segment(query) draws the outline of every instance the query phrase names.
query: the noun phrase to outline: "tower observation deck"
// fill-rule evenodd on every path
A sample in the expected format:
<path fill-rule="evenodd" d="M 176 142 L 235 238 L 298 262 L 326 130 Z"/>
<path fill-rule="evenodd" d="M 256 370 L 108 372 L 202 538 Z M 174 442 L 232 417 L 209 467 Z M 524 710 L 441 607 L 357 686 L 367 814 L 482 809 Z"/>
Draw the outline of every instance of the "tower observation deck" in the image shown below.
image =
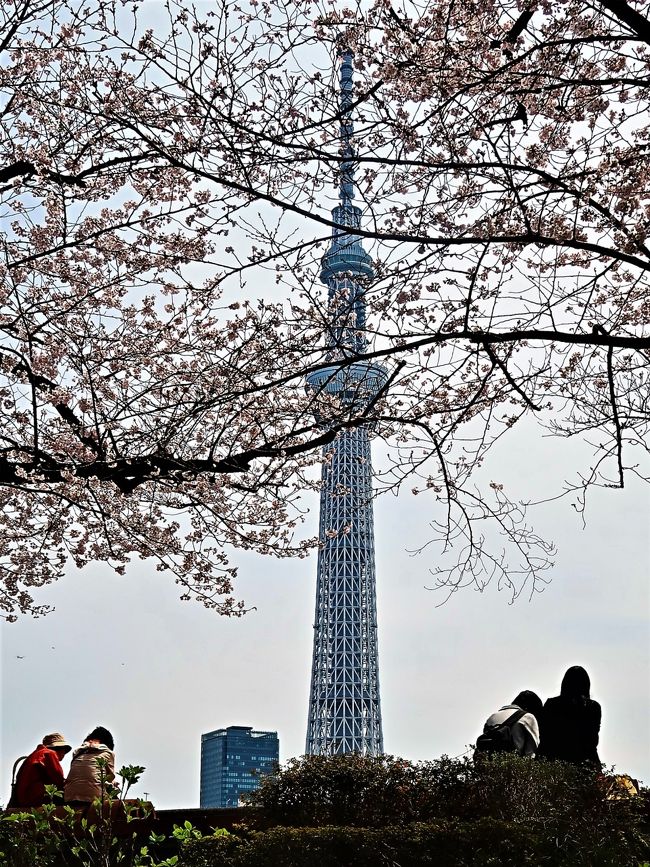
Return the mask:
<path fill-rule="evenodd" d="M 351 753 L 376 756 L 383 752 L 383 744 L 379 689 L 371 455 L 368 427 L 362 424 L 339 432 L 333 443 L 324 448 L 320 505 L 319 546 L 312 668 L 306 746 L 306 753 L 324 755 Z M 361 210 L 353 204 L 355 192 L 354 178 L 353 127 L 351 116 L 353 81 L 352 53 L 343 53 L 340 72 L 341 160 L 338 204 L 332 211 L 333 221 L 342 228 L 333 228 L 331 244 L 322 261 L 321 280 L 328 288 L 329 331 L 325 366 L 307 377 L 308 393 L 336 398 L 340 410 L 359 416 L 386 382 L 386 371 L 381 365 L 355 360 L 367 347 L 364 282 L 373 276 L 371 260 L 354 230 L 361 227 Z M 327 427 L 326 413 L 321 422 Z"/>

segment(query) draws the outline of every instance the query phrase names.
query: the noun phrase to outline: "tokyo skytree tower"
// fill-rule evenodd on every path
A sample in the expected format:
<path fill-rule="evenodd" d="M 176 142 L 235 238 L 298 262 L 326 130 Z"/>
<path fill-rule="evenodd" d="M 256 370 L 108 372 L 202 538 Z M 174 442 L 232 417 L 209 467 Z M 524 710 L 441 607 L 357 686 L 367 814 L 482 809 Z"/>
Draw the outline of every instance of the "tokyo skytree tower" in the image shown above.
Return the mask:
<path fill-rule="evenodd" d="M 371 455 L 368 427 L 362 425 L 339 432 L 332 445 L 324 446 L 320 506 L 319 547 L 312 669 L 306 744 L 306 753 L 324 755 L 354 753 L 379 756 L 383 751 L 378 665 Z M 330 246 L 322 261 L 321 280 L 328 288 L 330 326 L 327 347 L 327 366 L 307 377 L 308 392 L 318 401 L 318 394 L 333 395 L 346 410 L 359 417 L 375 398 L 387 380 L 384 367 L 366 362 L 345 361 L 367 349 L 363 280 L 374 276 L 371 261 L 354 230 L 360 228 L 361 210 L 352 204 L 354 189 L 353 125 L 351 119 L 353 66 L 351 52 L 343 55 L 340 73 L 340 101 L 342 156 L 338 205 L 332 212 L 334 222 L 346 229 L 333 229 Z M 328 424 L 324 416 L 319 419 L 325 428 Z"/>

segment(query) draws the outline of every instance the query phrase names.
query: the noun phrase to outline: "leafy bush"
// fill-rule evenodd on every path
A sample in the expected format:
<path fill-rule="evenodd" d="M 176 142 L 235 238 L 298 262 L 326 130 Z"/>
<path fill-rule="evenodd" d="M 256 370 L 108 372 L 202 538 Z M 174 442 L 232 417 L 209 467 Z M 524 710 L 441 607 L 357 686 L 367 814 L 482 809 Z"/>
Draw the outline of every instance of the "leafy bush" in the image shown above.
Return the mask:
<path fill-rule="evenodd" d="M 650 800 L 611 790 L 611 778 L 561 763 L 533 762 L 510 754 L 477 763 L 444 757 L 434 762 L 413 763 L 391 757 L 365 758 L 357 756 L 311 757 L 293 761 L 263 782 L 249 800 L 257 809 L 247 819 L 271 830 L 249 830 L 241 825 L 233 835 L 221 830 L 206 838 L 188 821 L 175 827 L 170 838 L 137 826 L 141 810 L 124 802 L 121 830 L 112 797 L 95 805 L 95 818 L 82 819 L 70 809 L 51 806 L 31 812 L 7 814 L 0 817 L 0 867 L 170 867 L 417 867 L 503 867 L 531 865 L 554 867 L 634 867 L 649 859 Z"/>
<path fill-rule="evenodd" d="M 460 836 L 458 826 L 450 823 L 441 823 L 435 826 L 415 825 L 406 828 L 366 829 L 346 827 L 296 828 L 277 828 L 264 832 L 251 832 L 241 837 L 191 844 L 183 851 L 180 864 L 185 867 L 270 867 L 347 867 L 353 863 L 357 867 L 377 867 L 381 865 L 418 866 L 481 864 L 475 857 L 474 843 L 470 843 L 469 851 Z M 488 863 L 502 866 L 520 864 L 520 860 L 509 860 L 506 850 L 514 847 L 507 829 L 497 822 L 488 835 L 495 844 L 491 854 L 494 860 Z M 522 845 L 515 845 L 517 859 Z"/>
<path fill-rule="evenodd" d="M 249 795 L 248 802 L 259 809 L 267 823 L 294 827 L 331 825 L 366 827 L 382 827 L 387 825 L 464 818 L 471 820 L 483 817 L 515 822 L 539 821 L 548 824 L 571 821 L 603 823 L 630 827 L 640 820 L 642 801 L 633 798 L 607 799 L 608 788 L 602 774 L 560 762 L 536 762 L 511 754 L 502 754 L 481 762 L 444 757 L 435 761 L 414 763 L 393 757 L 315 756 L 292 760 L 273 774 L 263 777 L 259 788 Z"/>
<path fill-rule="evenodd" d="M 445 757 L 433 762 L 414 763 L 391 757 L 370 758 L 357 756 L 309 757 L 293 761 L 262 781 L 259 789 L 250 796 L 249 802 L 258 808 L 266 823 L 297 828 L 333 826 L 375 829 L 419 823 L 429 841 L 435 827 L 438 847 L 453 846 L 455 837 L 470 842 L 478 858 L 491 858 L 494 851 L 493 828 L 501 828 L 508 836 L 507 845 L 518 846 L 518 863 L 581 864 L 635 864 L 649 856 L 650 848 L 643 832 L 648 830 L 643 799 L 623 796 L 612 799 L 609 779 L 600 773 L 559 762 L 536 762 L 511 754 L 504 754 L 479 762 Z M 418 850 L 421 863 L 436 863 L 423 843 L 411 840 L 415 827 L 400 832 L 405 838 L 399 852 L 408 864 L 407 840 Z M 486 860 L 446 862 L 488 864 L 502 862 Z M 263 846 L 261 839 L 255 838 L 257 848 Z"/>
<path fill-rule="evenodd" d="M 55 807 L 47 807 L 44 812 L 37 813 L 26 812 L 3 815 L 0 821 L 0 867 L 49 867 L 58 863 L 58 850 L 62 840 L 50 830 L 50 815 Z"/>
<path fill-rule="evenodd" d="M 561 848 L 553 836 L 537 825 L 528 826 L 484 818 L 475 821 L 443 821 L 427 824 L 416 823 L 409 826 L 366 829 L 350 827 L 294 828 L 278 827 L 265 832 L 255 832 L 219 839 L 207 839 L 190 843 L 182 851 L 178 867 L 353 867 L 462 867 L 591 867 L 618 867 L 638 864 L 639 852 L 628 846 L 622 850 L 616 841 L 599 846 Z"/>
<path fill-rule="evenodd" d="M 106 796 L 102 799 L 96 799 L 83 811 L 77 811 L 68 805 L 56 806 L 61 802 L 63 793 L 51 785 L 45 787 L 49 802 L 39 808 L 11 811 L 0 815 L 0 867 L 110 867 L 119 864 L 123 867 L 174 867 L 177 859 L 162 861 L 152 854 L 151 847 L 166 841 L 150 832 L 151 805 L 141 801 L 124 801 L 130 787 L 140 779 L 144 767 L 131 765 L 123 767 L 117 774 L 123 779 L 120 785 L 105 782 L 106 760 L 97 759 L 100 775 L 101 790 Z"/>
<path fill-rule="evenodd" d="M 0 867 L 121 867 L 176 867 L 179 858 L 176 852 L 190 839 L 200 839 L 201 835 L 187 821 L 182 828 L 175 826 L 170 838 L 146 829 L 129 830 L 129 826 L 137 825 L 142 816 L 142 806 L 126 802 L 117 823 L 112 805 L 105 804 L 106 810 L 97 802 L 93 811 L 93 818 L 87 818 L 69 807 L 55 807 L 51 805 L 23 812 L 17 811 L 0 816 Z M 161 854 L 164 850 L 172 850 L 167 857 Z"/>
<path fill-rule="evenodd" d="M 417 767 L 408 761 L 388 756 L 370 757 L 346 755 L 329 757 L 315 756 L 293 759 L 273 774 L 263 776 L 259 788 L 247 796 L 248 803 L 259 808 L 265 819 L 272 824 L 313 827 L 331 825 L 371 827 L 412 820 L 418 818 L 413 802 L 413 793 L 417 785 Z"/>

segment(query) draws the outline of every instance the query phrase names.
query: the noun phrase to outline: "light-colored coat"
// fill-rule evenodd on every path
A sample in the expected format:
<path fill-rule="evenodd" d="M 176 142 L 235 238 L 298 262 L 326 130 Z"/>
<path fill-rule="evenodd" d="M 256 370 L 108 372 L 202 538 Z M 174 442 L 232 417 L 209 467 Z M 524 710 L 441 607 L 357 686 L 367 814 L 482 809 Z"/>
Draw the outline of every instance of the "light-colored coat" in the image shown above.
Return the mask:
<path fill-rule="evenodd" d="M 70 769 L 64 788 L 64 802 L 78 801 L 89 803 L 98 798 L 106 797 L 106 786 L 115 779 L 115 755 L 104 743 L 97 746 L 84 742 L 80 748 L 76 749 L 73 753 Z M 99 759 L 106 760 L 107 764 L 105 771 L 100 771 L 97 761 Z M 103 779 L 104 790 L 102 793 L 102 780 Z"/>
<path fill-rule="evenodd" d="M 511 728 L 513 743 L 519 755 L 533 757 L 538 749 L 540 738 L 538 723 L 534 715 L 526 712 Z M 490 727 L 502 724 L 520 708 L 512 704 L 504 707 L 489 717 L 484 726 L 484 732 L 487 732 Z"/>

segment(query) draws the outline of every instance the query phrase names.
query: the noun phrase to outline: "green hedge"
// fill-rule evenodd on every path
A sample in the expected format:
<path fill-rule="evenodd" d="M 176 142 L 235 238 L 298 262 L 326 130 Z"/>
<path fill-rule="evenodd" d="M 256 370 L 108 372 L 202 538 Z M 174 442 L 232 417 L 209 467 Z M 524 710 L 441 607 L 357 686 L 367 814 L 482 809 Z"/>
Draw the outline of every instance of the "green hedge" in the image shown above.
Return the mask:
<path fill-rule="evenodd" d="M 394 757 L 316 756 L 293 760 L 263 780 L 249 800 L 265 823 L 274 827 L 268 831 L 249 832 L 224 840 L 195 842 L 182 856 L 189 867 L 338 867 L 345 865 L 406 867 L 410 865 L 527 865 L 635 865 L 650 859 L 647 806 L 643 799 L 614 792 L 612 777 L 560 762 L 536 762 L 509 754 L 476 763 L 466 758 L 414 763 Z"/>
<path fill-rule="evenodd" d="M 623 839 L 593 840 L 586 846 L 578 840 L 560 840 L 542 826 L 527 826 L 485 818 L 473 822 L 450 821 L 380 829 L 365 829 L 349 827 L 293 828 L 278 827 L 265 832 L 251 832 L 214 839 L 208 838 L 187 844 L 181 853 L 180 867 L 523 867 L 527 865 L 558 867 L 617 867 L 639 864 L 647 850 L 639 842 Z"/>
<path fill-rule="evenodd" d="M 521 867 L 525 865 L 564 867 L 635 867 L 650 860 L 650 801 L 616 788 L 614 778 L 559 762 L 533 762 L 511 754 L 480 762 L 448 759 L 417 763 L 390 757 L 309 757 L 291 762 L 266 779 L 250 799 L 255 808 L 241 818 L 249 824 L 206 838 L 186 820 L 172 830 L 150 837 L 117 835 L 117 824 L 103 819 L 96 828 L 80 827 L 73 812 L 59 817 L 54 806 L 32 813 L 0 816 L 0 867 L 171 867 L 377 867 Z"/>
<path fill-rule="evenodd" d="M 512 754 L 503 754 L 482 762 L 444 757 L 434 761 L 414 763 L 393 757 L 315 756 L 292 760 L 274 774 L 263 778 L 259 789 L 249 798 L 268 824 L 296 827 L 351 826 L 370 828 L 414 822 L 488 818 L 509 822 L 529 824 L 537 822 L 550 827 L 590 826 L 594 833 L 613 834 L 620 828 L 628 830 L 641 825 L 643 805 L 641 798 L 608 798 L 611 780 L 596 772 L 560 762 L 531 761 Z"/>

